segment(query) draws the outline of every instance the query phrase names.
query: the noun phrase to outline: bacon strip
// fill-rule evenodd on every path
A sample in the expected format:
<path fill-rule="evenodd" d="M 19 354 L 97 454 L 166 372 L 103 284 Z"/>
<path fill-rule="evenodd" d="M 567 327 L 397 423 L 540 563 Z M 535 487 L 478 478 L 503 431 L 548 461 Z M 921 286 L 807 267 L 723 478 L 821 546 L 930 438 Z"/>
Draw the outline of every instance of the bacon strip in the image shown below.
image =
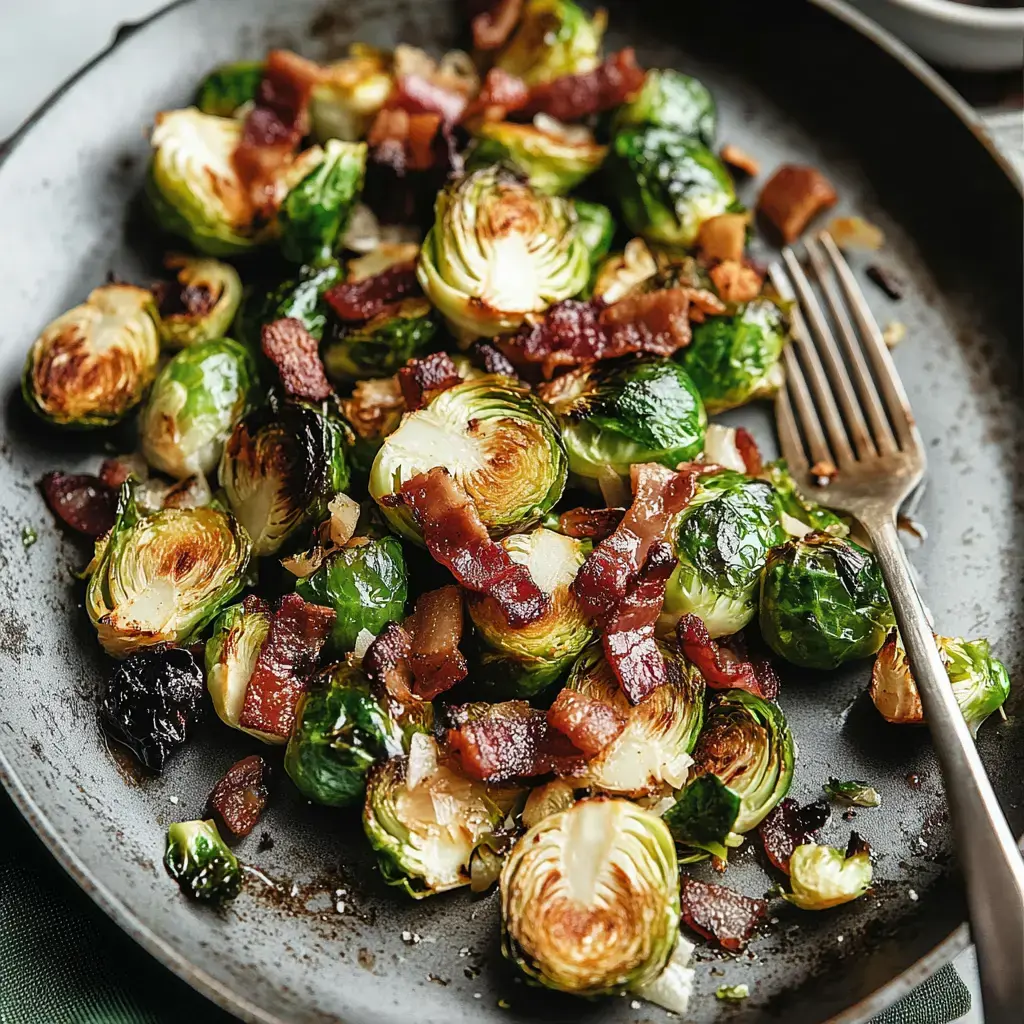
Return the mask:
<path fill-rule="evenodd" d="M 296 705 L 318 661 L 324 645 L 333 627 L 336 615 L 333 609 L 307 603 L 295 593 L 284 595 L 279 601 L 247 687 L 239 721 L 239 726 L 287 739 L 294 722 Z"/>
<path fill-rule="evenodd" d="M 268 782 L 269 767 L 266 761 L 258 755 L 250 755 L 234 764 L 217 783 L 209 796 L 208 807 L 234 836 L 243 837 L 251 833 L 261 817 L 269 798 Z"/>
<path fill-rule="evenodd" d="M 645 71 L 637 64 L 633 48 L 626 48 L 606 58 L 601 65 L 591 71 L 575 75 L 563 76 L 531 88 L 525 105 L 516 112 L 519 117 L 529 119 L 542 112 L 562 122 L 571 122 L 609 110 L 627 101 L 644 85 Z"/>
<path fill-rule="evenodd" d="M 417 699 L 412 692 L 413 683 L 410 662 L 412 640 L 408 632 L 398 622 L 388 622 L 367 649 L 363 659 L 363 669 L 379 695 L 400 705 L 406 705 Z"/>
<path fill-rule="evenodd" d="M 63 523 L 88 537 L 97 538 L 109 531 L 116 520 L 118 491 L 97 477 L 89 474 L 66 474 L 56 471 L 45 474 L 39 482 L 45 499 L 51 510 Z"/>
<path fill-rule="evenodd" d="M 695 490 L 696 473 L 677 473 L 657 464 L 633 465 L 634 500 L 616 530 L 598 545 L 584 563 L 570 588 L 587 615 L 598 624 L 603 623 L 619 605 L 646 559 L 651 546 L 664 539 L 673 518 L 690 502 Z"/>
<path fill-rule="evenodd" d="M 283 318 L 263 326 L 261 332 L 262 351 L 278 370 L 285 394 L 297 399 L 318 402 L 324 400 L 334 392 L 327 379 L 319 353 L 319 343 L 308 331 L 301 321 L 295 318 Z"/>
<path fill-rule="evenodd" d="M 769 663 L 765 659 L 748 660 L 724 644 L 711 639 L 703 620 L 693 614 L 685 614 L 676 625 L 677 640 L 685 657 L 699 669 L 709 687 L 713 689 L 742 689 L 768 700 L 774 700 L 778 695 L 780 684 L 778 677 Z"/>
<path fill-rule="evenodd" d="M 758 477 L 762 475 L 764 469 L 762 456 L 755 440 L 748 430 L 743 427 L 736 427 L 735 432 L 735 445 L 744 464 L 746 473 L 751 476 Z"/>
<path fill-rule="evenodd" d="M 667 582 L 678 561 L 670 545 L 662 541 L 651 546 L 642 568 L 619 605 L 602 638 L 603 649 L 624 693 L 631 704 L 636 705 L 667 680 L 664 659 L 655 639 L 654 625 L 663 607 Z"/>
<path fill-rule="evenodd" d="M 460 383 L 462 378 L 449 355 L 445 352 L 436 352 L 421 358 L 410 359 L 407 364 L 398 370 L 398 377 L 407 411 L 413 411 L 423 407 L 437 394 Z"/>
<path fill-rule="evenodd" d="M 394 89 L 388 101 L 388 108 L 405 110 L 408 114 L 435 114 L 440 116 L 443 121 L 454 124 L 458 122 L 468 103 L 467 97 L 463 94 L 444 87 L 424 75 L 418 74 L 401 75 L 396 81 Z"/>
<path fill-rule="evenodd" d="M 492 51 L 501 48 L 509 37 L 519 19 L 523 5 L 523 0 L 497 0 L 492 6 L 473 17 L 471 24 L 474 47 L 481 51 Z"/>
<path fill-rule="evenodd" d="M 611 535 L 619 526 L 626 512 L 625 508 L 605 508 L 593 509 L 581 507 L 563 512 L 559 518 L 559 529 L 565 535 L 579 539 L 603 540 Z"/>
<path fill-rule="evenodd" d="M 613 742 L 622 732 L 626 724 L 626 717 L 615 707 L 604 701 L 589 697 L 576 691 L 565 688 L 559 694 L 547 712 L 548 724 L 566 736 L 573 745 L 589 757 L 596 756 Z"/>
<path fill-rule="evenodd" d="M 491 705 L 467 720 L 459 722 L 458 709 L 454 709 L 457 727 L 447 731 L 448 744 L 459 760 L 463 772 L 469 777 L 492 783 L 552 773 L 568 774 L 582 767 L 585 757 L 561 733 L 550 727 L 545 712 L 531 707 L 526 701 L 516 700 Z"/>
<path fill-rule="evenodd" d="M 511 627 L 518 628 L 540 619 L 548 610 L 552 601 L 535 583 L 526 567 L 513 561 L 505 549 L 490 538 L 473 501 L 444 467 L 436 467 L 410 479 L 393 498 L 405 503 L 411 510 L 424 535 L 424 541 L 433 558 L 450 570 L 458 582 L 467 589 L 493 597 Z"/>
<path fill-rule="evenodd" d="M 463 631 L 463 610 L 461 594 L 458 587 L 451 585 L 423 594 L 416 603 L 414 613 L 406 622 L 406 628 L 412 639 L 409 657 L 409 664 L 414 680 L 412 690 L 414 695 L 424 700 L 430 700 L 447 690 L 466 677 L 468 673 L 466 661 L 459 649 Z"/>
<path fill-rule="evenodd" d="M 767 918 L 768 908 L 767 901 L 744 896 L 726 887 L 682 876 L 680 889 L 682 921 L 699 934 L 718 943 L 722 948 L 735 952 L 743 950 L 760 922 Z"/>
<path fill-rule="evenodd" d="M 463 123 L 477 120 L 494 121 L 504 120 L 509 113 L 520 109 L 527 103 L 530 93 L 529 87 L 519 78 L 497 67 L 489 68 L 477 97 L 467 106 L 463 113 Z"/>
<path fill-rule="evenodd" d="M 789 874 L 789 862 L 793 852 L 798 846 L 813 842 L 817 833 L 830 819 L 831 809 L 827 801 L 822 800 L 801 807 L 795 799 L 787 797 L 780 802 L 758 826 L 758 834 L 769 861 L 780 871 Z"/>
<path fill-rule="evenodd" d="M 334 286 L 325 293 L 325 298 L 338 318 L 344 322 L 359 323 L 365 322 L 381 312 L 388 306 L 405 298 L 420 294 L 414 260 L 391 267 L 379 274 L 358 280 L 342 282 Z"/>

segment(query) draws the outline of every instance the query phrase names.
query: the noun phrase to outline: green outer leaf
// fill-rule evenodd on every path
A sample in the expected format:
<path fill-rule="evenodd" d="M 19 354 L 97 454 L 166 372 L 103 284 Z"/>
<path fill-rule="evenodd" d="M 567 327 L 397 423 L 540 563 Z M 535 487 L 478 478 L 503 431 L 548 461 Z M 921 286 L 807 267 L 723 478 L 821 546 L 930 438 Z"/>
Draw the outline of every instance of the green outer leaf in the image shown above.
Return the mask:
<path fill-rule="evenodd" d="M 402 303 L 393 315 L 383 314 L 362 325 L 346 329 L 326 345 L 323 352 L 323 361 L 328 375 L 332 380 L 349 381 L 385 377 L 394 374 L 410 359 L 424 354 L 429 351 L 438 332 L 438 324 L 426 300 L 414 299 Z"/>
<path fill-rule="evenodd" d="M 811 532 L 823 532 L 838 537 L 846 537 L 850 531 L 848 524 L 836 514 L 814 502 L 806 501 L 798 492 L 785 460 L 779 459 L 764 466 L 764 476 L 772 483 L 778 495 L 782 511 L 794 520 L 807 526 Z"/>
<path fill-rule="evenodd" d="M 589 202 L 579 199 L 573 199 L 578 221 L 578 233 L 589 251 L 592 268 L 596 268 L 597 264 L 606 256 L 610 249 L 616 227 L 614 218 L 610 209 L 602 204 Z"/>
<path fill-rule="evenodd" d="M 710 148 L 714 145 L 717 122 L 716 106 L 712 94 L 699 80 L 677 71 L 652 69 L 648 71 L 642 88 L 634 99 L 620 107 L 616 113 L 613 125 L 614 132 L 629 126 L 649 126 L 672 129 L 685 136 L 692 137 Z"/>
<path fill-rule="evenodd" d="M 237 331 L 239 338 L 255 351 L 261 351 L 261 327 L 276 320 L 290 317 L 300 320 L 312 336 L 321 341 L 328 321 L 328 307 L 324 296 L 333 285 L 343 280 L 344 274 L 339 263 L 332 261 L 322 265 L 301 267 L 296 277 L 286 280 L 267 292 L 255 288 L 247 293 L 238 314 Z"/>
<path fill-rule="evenodd" d="M 388 621 L 400 621 L 404 616 L 407 593 L 407 573 L 401 542 L 395 536 L 386 536 L 359 546 L 344 548 L 330 556 L 316 572 L 296 583 L 295 590 L 306 601 L 335 609 L 337 616 L 328 644 L 328 653 L 333 656 L 341 656 L 353 650 L 359 633 L 365 629 L 376 636 Z"/>
<path fill-rule="evenodd" d="M 142 453 L 150 465 L 178 479 L 198 474 L 209 475 L 216 468 L 225 442 L 235 422 L 253 408 L 258 372 L 254 358 L 247 348 L 238 342 L 223 338 L 196 343 L 175 355 L 158 374 L 140 419 Z"/>
<path fill-rule="evenodd" d="M 831 799 L 846 806 L 877 807 L 881 805 L 881 795 L 866 782 L 854 780 L 844 781 L 831 777 L 822 787 L 826 795 Z"/>
<path fill-rule="evenodd" d="M 1001 707 L 1009 695 L 1010 681 L 1004 665 L 991 654 L 989 642 L 985 638 L 967 642 L 961 638 L 939 638 L 940 647 L 945 659 L 945 664 L 958 704 L 972 734 L 976 736 L 979 727 L 989 716 Z"/>
<path fill-rule="evenodd" d="M 870 854 L 866 849 L 849 855 L 841 849 L 810 843 L 798 846 L 789 859 L 791 893 L 783 893 L 783 898 L 803 910 L 823 910 L 852 901 L 865 893 L 870 886 L 873 872 Z"/>
<path fill-rule="evenodd" d="M 814 534 L 773 550 L 762 573 L 759 622 L 763 638 L 777 654 L 804 668 L 833 669 L 847 661 L 870 656 L 878 651 L 895 622 L 878 565 L 870 553 L 854 543 L 822 534 Z"/>
<path fill-rule="evenodd" d="M 179 884 L 183 892 L 198 901 L 219 902 L 235 899 L 239 894 L 242 886 L 241 872 L 237 858 L 225 844 L 212 820 L 175 823 L 169 826 L 164 862 L 168 872 Z"/>
<path fill-rule="evenodd" d="M 217 67 L 203 78 L 197 91 L 195 104 L 203 113 L 230 118 L 243 104 L 254 101 L 263 76 L 264 64 L 258 61 L 238 61 Z"/>
<path fill-rule="evenodd" d="M 663 819 L 677 842 L 689 845 L 698 845 L 714 843 L 723 844 L 726 837 L 733 830 L 739 814 L 741 805 L 740 797 L 730 789 L 715 775 L 710 774 L 696 777 L 682 792 L 674 805 L 665 812 Z"/>

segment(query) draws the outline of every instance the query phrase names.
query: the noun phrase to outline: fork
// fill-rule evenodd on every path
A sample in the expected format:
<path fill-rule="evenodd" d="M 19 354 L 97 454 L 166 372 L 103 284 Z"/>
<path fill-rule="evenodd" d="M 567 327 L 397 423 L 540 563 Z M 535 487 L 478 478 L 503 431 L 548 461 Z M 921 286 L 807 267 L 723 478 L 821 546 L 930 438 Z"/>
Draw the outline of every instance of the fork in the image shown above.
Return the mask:
<path fill-rule="evenodd" d="M 884 340 L 850 268 L 831 236 L 825 232 L 806 242 L 807 271 L 788 246 L 768 272 L 779 295 L 793 302 L 793 342 L 783 353 L 786 383 L 776 398 L 777 427 L 782 451 L 803 496 L 856 517 L 872 542 L 919 691 L 943 775 L 960 863 L 966 883 L 972 935 L 977 950 L 987 1024 L 1020 1024 L 1024 1019 L 1024 864 L 954 695 L 897 529 L 896 514 L 925 476 L 926 456 L 910 405 Z M 815 279 L 836 327 L 834 332 L 810 281 Z"/>

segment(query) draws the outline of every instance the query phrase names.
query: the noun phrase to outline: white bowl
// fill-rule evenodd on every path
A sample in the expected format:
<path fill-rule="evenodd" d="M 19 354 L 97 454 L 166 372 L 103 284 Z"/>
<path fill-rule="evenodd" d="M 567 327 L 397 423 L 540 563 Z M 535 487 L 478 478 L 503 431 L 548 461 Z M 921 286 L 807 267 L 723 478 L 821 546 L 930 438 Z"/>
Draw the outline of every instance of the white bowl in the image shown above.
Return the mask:
<path fill-rule="evenodd" d="M 970 70 L 1010 70 L 1024 66 L 1024 6 L 1010 9 L 975 6 L 950 0 L 850 0 L 856 7 L 901 38 L 925 58 L 946 67 Z"/>

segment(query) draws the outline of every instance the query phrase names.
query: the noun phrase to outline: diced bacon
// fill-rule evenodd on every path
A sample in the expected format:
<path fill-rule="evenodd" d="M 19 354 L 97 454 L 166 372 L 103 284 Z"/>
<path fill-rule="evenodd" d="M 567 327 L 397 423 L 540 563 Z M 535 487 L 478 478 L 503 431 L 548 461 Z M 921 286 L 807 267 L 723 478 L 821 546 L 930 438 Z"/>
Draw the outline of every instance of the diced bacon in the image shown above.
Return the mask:
<path fill-rule="evenodd" d="M 611 535 L 618 527 L 626 512 L 626 508 L 606 508 L 592 509 L 581 507 L 563 512 L 559 518 L 559 529 L 565 535 L 580 539 L 602 540 Z"/>
<path fill-rule="evenodd" d="M 234 764 L 213 788 L 208 800 L 209 808 L 233 836 L 242 837 L 250 834 L 258 822 L 267 804 L 269 796 L 268 781 L 269 767 L 266 761 L 258 755 L 250 755 Z"/>
<path fill-rule="evenodd" d="M 760 164 L 757 159 L 739 147 L 733 144 L 726 144 L 721 148 L 720 155 L 723 162 L 749 176 L 757 176 L 760 172 Z"/>
<path fill-rule="evenodd" d="M 412 650 L 412 639 L 403 626 L 396 622 L 389 622 L 369 645 L 363 658 L 362 666 L 377 695 L 384 703 L 392 719 L 398 719 L 409 709 L 416 705 L 422 705 L 423 701 L 412 692 L 413 679 L 410 661 Z"/>
<path fill-rule="evenodd" d="M 436 395 L 460 383 L 462 379 L 450 356 L 445 352 L 436 352 L 421 358 L 410 359 L 407 364 L 398 371 L 398 378 L 407 411 L 413 411 L 423 407 Z"/>
<path fill-rule="evenodd" d="M 564 688 L 547 711 L 547 718 L 549 725 L 567 737 L 573 745 L 588 757 L 596 756 L 613 742 L 622 732 L 626 724 L 626 719 L 622 712 L 612 705 L 570 689 Z"/>
<path fill-rule="evenodd" d="M 409 662 L 414 681 L 412 688 L 414 695 L 425 700 L 430 700 L 447 690 L 466 677 L 468 673 L 466 661 L 459 649 L 463 628 L 463 610 L 461 594 L 457 586 L 447 586 L 423 594 L 416 603 L 413 615 L 407 620 L 405 627 L 411 638 Z"/>
<path fill-rule="evenodd" d="M 689 311 L 693 289 L 671 288 L 629 295 L 603 310 L 599 320 L 605 328 L 610 348 L 615 355 L 631 352 L 645 352 L 667 357 L 691 341 Z"/>
<path fill-rule="evenodd" d="M 763 473 L 763 460 L 756 442 L 751 433 L 745 427 L 737 427 L 735 431 L 735 445 L 743 461 L 746 473 L 751 476 L 758 477 Z"/>
<path fill-rule="evenodd" d="M 118 493 L 116 489 L 95 476 L 87 474 L 66 474 L 59 472 L 49 472 L 42 477 L 40 485 L 47 503 L 56 516 L 66 525 L 88 537 L 97 538 L 106 533 L 113 525 L 116 517 Z"/>
<path fill-rule="evenodd" d="M 703 676 L 710 689 L 742 689 L 768 700 L 775 700 L 779 691 L 779 679 L 770 664 L 765 659 L 749 660 L 732 650 L 726 645 L 711 638 L 703 621 L 693 613 L 681 617 L 676 628 L 678 642 L 685 657 L 696 666 Z"/>
<path fill-rule="evenodd" d="M 519 379 L 519 375 L 510 359 L 505 354 L 495 343 L 481 340 L 475 343 L 472 350 L 479 358 L 488 373 L 506 376 L 515 379 Z"/>
<path fill-rule="evenodd" d="M 332 394 L 333 390 L 326 377 L 317 340 L 310 334 L 301 321 L 295 318 L 284 318 L 262 326 L 261 337 L 263 353 L 278 370 L 285 393 L 292 398 L 316 402 L 324 400 Z"/>
<path fill-rule="evenodd" d="M 562 122 L 571 122 L 612 109 L 627 101 L 638 92 L 644 83 L 645 72 L 636 62 L 634 49 L 626 48 L 608 57 L 595 69 L 580 74 L 563 76 L 531 88 L 525 105 L 517 111 L 517 115 L 527 120 L 539 113 L 544 113 Z"/>
<path fill-rule="evenodd" d="M 763 188 L 758 201 L 758 209 L 777 229 L 784 243 L 790 244 L 800 236 L 808 224 L 818 213 L 835 205 L 838 197 L 831 183 L 818 171 L 812 167 L 797 165 L 784 165 L 776 171 Z"/>
<path fill-rule="evenodd" d="M 680 888 L 682 921 L 699 934 L 718 943 L 722 948 L 734 952 L 743 951 L 758 925 L 767 917 L 768 905 L 765 900 L 744 896 L 726 887 L 682 876 Z"/>
<path fill-rule="evenodd" d="M 449 89 L 423 75 L 417 74 L 409 74 L 398 77 L 394 90 L 388 102 L 389 107 L 403 110 L 411 114 L 435 114 L 440 116 L 442 120 L 453 124 L 458 122 L 467 104 L 467 97 L 462 93 Z"/>
<path fill-rule="evenodd" d="M 526 104 L 530 95 L 529 87 L 519 78 L 506 72 L 500 68 L 494 67 L 487 72 L 479 94 L 466 108 L 463 113 L 463 122 L 484 121 L 502 121 L 510 113 L 518 110 Z"/>
<path fill-rule="evenodd" d="M 394 265 L 381 273 L 373 276 L 339 283 L 326 292 L 325 299 L 340 320 L 350 323 L 362 323 L 377 315 L 388 306 L 405 298 L 420 294 L 420 288 L 416 278 L 415 261 Z"/>
<path fill-rule="evenodd" d="M 725 213 L 708 219 L 701 224 L 698 234 L 698 247 L 705 260 L 742 261 L 745 246 L 748 215 L 739 213 Z"/>
<path fill-rule="evenodd" d="M 831 810 L 827 801 L 822 800 L 801 807 L 795 799 L 787 797 L 780 802 L 759 825 L 758 834 L 769 861 L 780 871 L 789 874 L 789 860 L 797 846 L 813 842 L 818 831 L 829 821 Z"/>
<path fill-rule="evenodd" d="M 727 259 L 710 269 L 709 275 L 721 299 L 728 303 L 744 303 L 755 299 L 761 292 L 763 285 L 763 278 L 756 270 L 733 259 Z"/>
<path fill-rule="evenodd" d="M 499 49 L 507 41 L 520 17 L 524 0 L 495 0 L 492 6 L 473 17 L 471 24 L 474 47 L 481 51 L 491 51 Z"/>

